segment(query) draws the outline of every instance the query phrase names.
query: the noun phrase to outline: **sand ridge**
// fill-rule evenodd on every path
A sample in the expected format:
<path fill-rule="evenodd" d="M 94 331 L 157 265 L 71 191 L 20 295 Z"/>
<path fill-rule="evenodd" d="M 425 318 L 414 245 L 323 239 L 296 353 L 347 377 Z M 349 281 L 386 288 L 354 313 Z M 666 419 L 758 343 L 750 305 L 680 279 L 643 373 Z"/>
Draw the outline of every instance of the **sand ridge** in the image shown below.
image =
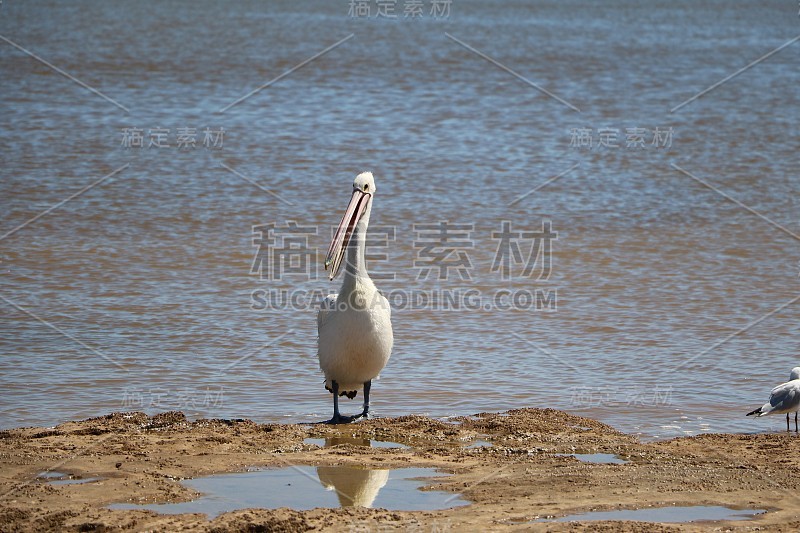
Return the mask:
<path fill-rule="evenodd" d="M 439 420 L 421 416 L 373 419 L 336 427 L 323 424 L 258 424 L 248 420 L 187 420 L 181 412 L 169 412 L 150 417 L 142 413 L 113 413 L 107 416 L 62 424 L 53 428 L 21 428 L 0 432 L 0 531 L 163 531 L 186 530 L 209 531 L 652 531 L 798 531 L 800 523 L 800 437 L 792 433 L 745 435 L 712 434 L 645 443 L 600 422 L 551 409 L 521 409 Z M 453 476 L 432 479 L 428 487 L 460 494 L 472 504 L 447 510 L 411 512 L 361 508 L 315 509 L 309 511 L 248 509 L 225 513 L 210 521 L 204 514 L 161 515 L 145 510 L 109 510 L 111 503 L 156 503 L 186 501 L 199 496 L 179 482 L 183 479 L 257 467 L 284 467 L 289 465 L 352 466 L 375 468 L 434 467 Z M 600 510 L 632 509 L 674 505 L 716 505 L 769 511 L 753 520 L 686 524 L 659 524 L 631 522 L 534 523 L 536 519 Z M 577 453 L 613 453 L 627 459 L 628 464 L 589 464 L 563 454 Z M 49 470 L 100 481 L 56 486 L 36 477 Z M 409 448 L 360 447 L 353 438 L 400 442 Z M 306 438 L 337 439 L 329 448 L 303 442 Z M 492 443 L 487 447 L 467 447 L 477 439 Z"/>

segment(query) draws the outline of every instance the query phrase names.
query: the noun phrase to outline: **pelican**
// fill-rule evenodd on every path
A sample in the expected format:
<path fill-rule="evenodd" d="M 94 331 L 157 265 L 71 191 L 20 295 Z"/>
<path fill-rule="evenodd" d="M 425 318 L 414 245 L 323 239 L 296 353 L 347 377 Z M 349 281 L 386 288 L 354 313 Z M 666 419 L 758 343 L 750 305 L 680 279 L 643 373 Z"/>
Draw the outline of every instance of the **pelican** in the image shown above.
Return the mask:
<path fill-rule="evenodd" d="M 336 491 L 341 507 L 371 507 L 379 492 L 387 483 L 389 479 L 389 469 L 366 469 L 340 466 L 328 467 L 318 466 L 316 470 L 320 481 L 326 489 Z"/>
<path fill-rule="evenodd" d="M 334 414 L 329 424 L 347 423 L 369 415 L 369 397 L 372 379 L 377 378 L 389 359 L 393 343 L 393 337 L 388 300 L 380 294 L 366 271 L 365 258 L 365 242 L 372 206 L 372 200 L 376 191 L 373 175 L 368 171 L 355 177 L 351 198 L 332 240 L 325 262 L 331 281 L 335 278 L 343 263 L 345 267 L 342 284 L 338 294 L 330 294 L 322 302 L 317 318 L 319 339 L 318 352 L 320 367 L 325 376 L 325 388 L 333 394 Z M 346 396 L 351 399 L 363 388 L 363 411 L 353 417 L 341 415 L 339 411 L 339 396 Z"/>
<path fill-rule="evenodd" d="M 789 413 L 795 412 L 795 423 L 796 433 L 798 430 L 798 410 L 800 410 L 800 367 L 796 367 L 791 370 L 789 381 L 773 388 L 768 402 L 762 406 L 747 414 L 747 416 L 756 415 L 759 417 L 771 414 L 781 414 L 786 413 L 787 431 L 790 431 L 789 418 Z"/>

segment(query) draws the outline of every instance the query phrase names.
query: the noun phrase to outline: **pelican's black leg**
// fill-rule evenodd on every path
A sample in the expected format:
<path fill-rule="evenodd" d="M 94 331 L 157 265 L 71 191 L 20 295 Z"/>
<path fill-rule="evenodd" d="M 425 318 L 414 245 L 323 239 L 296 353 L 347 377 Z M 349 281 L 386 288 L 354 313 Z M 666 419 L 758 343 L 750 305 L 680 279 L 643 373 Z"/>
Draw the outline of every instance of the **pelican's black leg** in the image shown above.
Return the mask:
<path fill-rule="evenodd" d="M 352 417 L 342 416 L 339 411 L 339 387 L 338 383 L 334 380 L 332 380 L 332 389 L 334 405 L 334 414 L 332 419 L 327 423 L 333 424 L 348 423 L 352 421 Z"/>
<path fill-rule="evenodd" d="M 787 427 L 787 431 L 790 431 L 790 424 L 789 413 L 786 414 Z"/>
<path fill-rule="evenodd" d="M 339 406 L 338 397 L 338 384 L 334 379 L 332 382 L 332 390 L 334 406 L 334 414 L 332 420 L 333 423 L 336 423 L 336 420 L 340 418 Z"/>
<path fill-rule="evenodd" d="M 361 413 L 353 418 L 369 418 L 369 408 L 370 404 L 369 401 L 369 397 L 371 386 L 371 380 L 363 383 L 363 393 L 364 397 L 362 414 Z"/>
<path fill-rule="evenodd" d="M 796 412 L 795 417 L 796 434 L 798 431 L 798 412 Z"/>

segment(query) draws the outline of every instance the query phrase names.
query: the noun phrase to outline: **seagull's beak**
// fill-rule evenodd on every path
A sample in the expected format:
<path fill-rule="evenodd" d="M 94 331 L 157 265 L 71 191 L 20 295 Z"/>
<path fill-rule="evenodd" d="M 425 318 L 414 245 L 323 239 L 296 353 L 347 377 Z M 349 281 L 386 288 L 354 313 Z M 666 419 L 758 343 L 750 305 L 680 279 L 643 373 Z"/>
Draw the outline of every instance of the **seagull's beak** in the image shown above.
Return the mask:
<path fill-rule="evenodd" d="M 329 270 L 329 279 L 333 280 L 340 269 L 349 242 L 356 225 L 364 213 L 372 197 L 370 193 L 366 193 L 358 189 L 354 189 L 350 201 L 332 240 L 324 265 L 326 270 Z"/>

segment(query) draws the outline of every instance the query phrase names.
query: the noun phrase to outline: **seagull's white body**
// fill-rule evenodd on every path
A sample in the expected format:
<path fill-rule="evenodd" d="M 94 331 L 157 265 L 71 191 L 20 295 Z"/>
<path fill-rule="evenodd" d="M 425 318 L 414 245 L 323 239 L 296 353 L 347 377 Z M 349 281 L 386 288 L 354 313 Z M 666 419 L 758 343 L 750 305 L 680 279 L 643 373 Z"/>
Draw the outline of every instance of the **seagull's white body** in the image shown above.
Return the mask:
<path fill-rule="evenodd" d="M 380 294 L 366 271 L 365 258 L 365 244 L 375 186 L 372 174 L 367 172 L 359 175 L 355 180 L 353 195 L 330 249 L 326 266 L 332 265 L 330 276 L 331 280 L 336 275 L 346 252 L 347 257 L 344 270 L 344 277 L 339 293 L 330 295 L 323 301 L 317 317 L 319 338 L 318 353 L 320 367 L 325 376 L 325 385 L 327 389 L 352 398 L 364 385 L 377 377 L 388 362 L 393 344 L 393 334 L 388 300 Z M 365 414 L 369 406 L 365 401 Z"/>
<path fill-rule="evenodd" d="M 800 367 L 794 367 L 791 372 L 789 381 L 773 388 L 770 395 L 769 401 L 759 408 L 749 413 L 748 416 L 755 415 L 758 417 L 774 414 L 787 414 L 787 430 L 788 428 L 788 414 L 793 412 L 797 414 L 800 409 Z"/>

